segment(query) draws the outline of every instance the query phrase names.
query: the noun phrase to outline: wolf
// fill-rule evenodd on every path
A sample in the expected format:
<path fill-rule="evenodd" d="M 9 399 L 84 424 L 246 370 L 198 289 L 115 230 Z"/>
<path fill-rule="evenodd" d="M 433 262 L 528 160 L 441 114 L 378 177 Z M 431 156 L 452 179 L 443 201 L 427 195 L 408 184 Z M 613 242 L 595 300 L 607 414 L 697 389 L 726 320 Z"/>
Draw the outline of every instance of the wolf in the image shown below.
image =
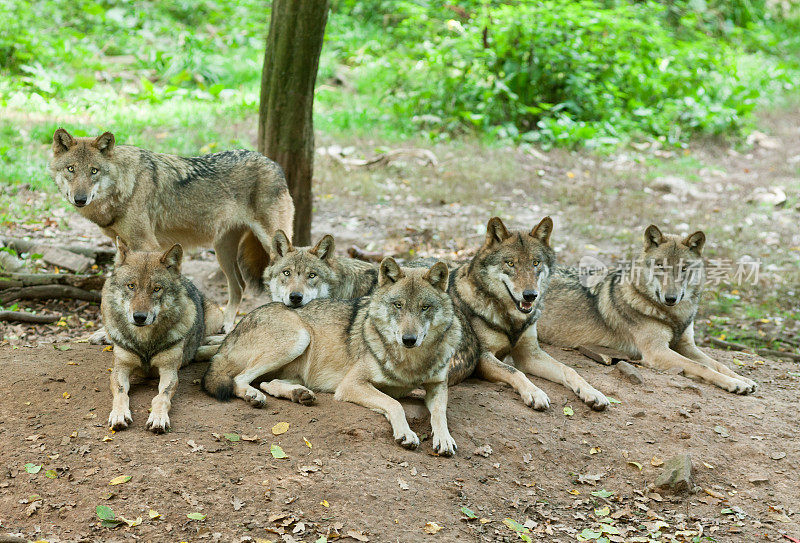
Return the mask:
<path fill-rule="evenodd" d="M 279 302 L 267 304 L 246 315 L 227 337 L 210 363 L 203 380 L 204 389 L 217 399 L 226 400 L 235 395 L 258 407 L 265 406 L 267 394 L 305 404 L 313 403 L 316 392 L 334 392 L 336 400 L 353 402 L 384 414 L 390 422 L 396 443 L 411 450 L 419 446 L 419 437 L 409 428 L 402 405 L 396 400 L 421 385 L 426 391 L 425 402 L 431 414 L 434 451 L 443 456 L 452 456 L 457 447 L 447 427 L 448 364 L 462 341 L 462 329 L 447 291 L 448 267 L 440 261 L 428 269 L 403 269 L 389 256 L 380 263 L 377 287 L 370 296 L 350 300 L 316 299 L 294 310 Z M 259 390 L 250 384 L 259 377 L 266 377 Z"/>
<path fill-rule="evenodd" d="M 278 230 L 272 240 L 270 265 L 265 270 L 263 276 L 263 285 L 269 289 L 272 301 L 281 302 L 290 307 L 300 307 L 317 298 L 330 298 L 343 300 L 367 296 L 378 284 L 378 269 L 377 265 L 346 257 L 340 257 L 335 254 L 335 242 L 333 236 L 327 234 L 313 247 L 293 247 L 289 238 L 282 230 Z"/>
<path fill-rule="evenodd" d="M 243 266 L 257 267 L 246 274 L 260 276 L 268 262 L 267 248 L 276 229 L 292 232 L 294 208 L 283 172 L 279 165 L 258 153 L 245 150 L 235 150 L 197 157 L 183 157 L 153 152 L 132 146 L 116 145 L 114 134 L 106 132 L 95 138 L 75 138 L 62 127 L 54 133 L 49 172 L 62 193 L 81 215 L 98 225 L 112 240 L 119 236 L 134 250 L 164 250 L 179 242 L 184 247 L 211 244 L 227 281 L 229 299 L 226 306 L 223 327 L 225 332 L 232 330 L 245 286 Z M 239 253 L 245 255 L 241 262 L 236 258 Z"/>
<path fill-rule="evenodd" d="M 662 370 L 679 369 L 688 377 L 700 379 L 737 394 L 749 394 L 756 390 L 757 384 L 708 356 L 696 346 L 694 339 L 694 323 L 705 281 L 705 271 L 702 253 L 707 238 L 701 230 L 685 237 L 663 234 L 657 226 L 651 225 L 645 229 L 642 251 L 629 270 L 620 269 L 608 274 L 594 285 L 588 285 L 575 268 L 557 267 L 551 278 L 550 287 L 545 297 L 547 308 L 539 322 L 540 338 L 547 343 L 572 347 L 596 345 L 612 349 L 649 367 Z"/>
<path fill-rule="evenodd" d="M 114 362 L 110 381 L 113 403 L 107 424 L 114 430 L 126 429 L 132 421 L 128 395 L 131 373 L 135 371 L 144 374 L 159 373 L 159 393 L 154 397 L 146 428 L 155 433 L 163 433 L 170 428 L 169 412 L 172 397 L 177 387 L 179 368 L 193 360 L 208 331 L 213 331 L 221 325 L 223 316 L 219 308 L 204 297 L 189 279 L 179 273 L 183 252 L 181 245 L 176 244 L 165 252 L 131 251 L 125 243 L 118 238 L 114 270 L 103 286 L 101 308 L 107 332 L 114 346 Z"/>
<path fill-rule="evenodd" d="M 474 372 L 482 378 L 511 385 L 522 397 L 525 404 L 538 410 L 549 408 L 549 399 L 545 393 L 533 384 L 525 374 L 528 373 L 563 385 L 574 391 L 587 405 L 596 410 L 604 410 L 609 404 L 608 399 L 588 383 L 573 369 L 556 360 L 541 349 L 538 342 L 537 323 L 543 312 L 542 297 L 547 291 L 555 261 L 555 253 L 549 243 L 554 224 L 550 217 L 545 217 L 530 231 L 509 231 L 499 217 L 489 219 L 484 243 L 471 260 L 452 271 L 449 290 L 457 309 L 464 314 L 479 344 L 479 356 L 456 356 L 451 363 L 450 384 L 456 384 Z M 508 364 L 503 361 L 508 356 L 514 364 Z"/>

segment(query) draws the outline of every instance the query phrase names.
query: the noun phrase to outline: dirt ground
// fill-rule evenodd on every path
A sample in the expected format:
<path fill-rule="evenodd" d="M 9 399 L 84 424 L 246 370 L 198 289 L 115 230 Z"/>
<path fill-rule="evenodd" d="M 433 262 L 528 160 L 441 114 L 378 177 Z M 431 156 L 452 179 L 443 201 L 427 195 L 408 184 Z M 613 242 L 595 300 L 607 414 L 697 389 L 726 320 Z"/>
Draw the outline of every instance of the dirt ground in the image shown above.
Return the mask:
<path fill-rule="evenodd" d="M 798 517 L 800 445 L 796 439 L 798 374 L 795 366 L 738 353 L 710 352 L 762 385 L 754 396 L 741 397 L 677 376 L 642 370 L 644 385 L 631 385 L 615 368 L 601 366 L 573 352 L 550 348 L 548 352 L 569 363 L 597 387 L 619 401 L 603 414 L 589 410 L 570 391 L 548 382 L 537 382 L 551 397 L 552 407 L 544 413 L 527 409 L 509 387 L 473 380 L 453 388 L 449 408 L 450 427 L 460 449 L 453 459 L 432 456 L 429 439 L 416 451 L 403 450 L 392 441 L 389 424 L 382 416 L 322 394 L 316 405 L 308 407 L 273 399 L 260 411 L 240 401 L 222 404 L 205 395 L 198 384 L 205 364 L 196 363 L 183 370 L 171 414 L 173 431 L 160 437 L 143 430 L 156 382 L 144 382 L 131 388 L 132 428 L 111 434 L 104 424 L 110 408 L 108 377 L 113 355 L 99 346 L 71 343 L 64 352 L 49 345 L 0 349 L 2 403 L 0 407 L 0 520 L 3 531 L 52 542 L 65 541 L 317 541 L 320 535 L 372 541 L 516 541 L 521 523 L 534 541 L 571 542 L 586 528 L 597 529 L 604 512 L 618 541 L 671 541 L 689 541 L 701 534 L 719 541 L 787 541 L 781 535 L 800 536 Z M 648 488 L 661 469 L 653 465 L 683 452 L 692 454 L 696 492 L 683 496 L 658 495 Z M 420 434 L 430 434 L 429 420 L 420 400 L 404 401 L 412 428 Z M 96 506 L 109 506 L 116 515 L 141 524 L 114 528 L 100 527 Z M 277 422 L 289 422 L 288 432 L 275 436 L 270 430 Z M 269 451 L 272 444 L 279 445 L 289 458 L 276 460 Z M 426 533 L 426 522 L 442 527 L 437 534 Z M 27 463 L 43 466 L 36 474 L 26 472 Z M 118 476 L 131 476 L 127 483 L 109 485 Z M 203 513 L 205 520 L 190 520 L 188 513 Z M 466 521 L 465 506 L 479 518 Z M 161 515 L 150 520 L 150 509 Z"/>

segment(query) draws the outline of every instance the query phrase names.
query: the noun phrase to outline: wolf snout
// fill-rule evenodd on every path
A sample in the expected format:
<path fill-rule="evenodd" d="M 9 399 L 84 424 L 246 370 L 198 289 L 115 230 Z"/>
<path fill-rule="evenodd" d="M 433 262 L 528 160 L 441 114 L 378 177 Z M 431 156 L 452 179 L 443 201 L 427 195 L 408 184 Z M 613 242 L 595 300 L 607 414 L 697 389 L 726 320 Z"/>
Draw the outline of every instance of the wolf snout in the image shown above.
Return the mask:
<path fill-rule="evenodd" d="M 402 334 L 402 341 L 403 345 L 407 348 L 413 348 L 416 344 L 418 339 L 416 334 Z"/>
<path fill-rule="evenodd" d="M 523 291 L 522 296 L 523 294 L 523 299 L 527 302 L 531 302 L 535 301 L 538 296 L 538 292 L 536 290 L 532 289 L 527 289 Z"/>
<path fill-rule="evenodd" d="M 297 307 L 301 305 L 304 297 L 302 293 L 300 292 L 291 292 L 289 295 L 289 300 L 292 305 Z"/>
<path fill-rule="evenodd" d="M 143 326 L 147 324 L 148 313 L 144 312 L 134 312 L 132 316 L 133 318 L 133 323 L 137 326 Z"/>
<path fill-rule="evenodd" d="M 665 295 L 664 298 L 665 304 L 669 306 L 672 306 L 676 304 L 678 299 L 676 295 Z"/>
<path fill-rule="evenodd" d="M 88 196 L 83 194 L 76 194 L 73 199 L 74 203 L 76 207 L 82 207 L 86 205 L 88 200 Z"/>

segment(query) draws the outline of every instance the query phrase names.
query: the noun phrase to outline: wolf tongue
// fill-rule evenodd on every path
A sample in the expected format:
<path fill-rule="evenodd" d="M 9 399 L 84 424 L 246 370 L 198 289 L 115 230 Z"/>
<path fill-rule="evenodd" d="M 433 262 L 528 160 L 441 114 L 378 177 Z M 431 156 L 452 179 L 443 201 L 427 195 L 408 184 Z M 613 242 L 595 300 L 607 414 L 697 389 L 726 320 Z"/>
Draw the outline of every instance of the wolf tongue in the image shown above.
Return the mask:
<path fill-rule="evenodd" d="M 532 303 L 531 302 L 523 301 L 521 302 L 520 303 L 520 307 L 524 309 L 529 309 L 532 307 Z"/>

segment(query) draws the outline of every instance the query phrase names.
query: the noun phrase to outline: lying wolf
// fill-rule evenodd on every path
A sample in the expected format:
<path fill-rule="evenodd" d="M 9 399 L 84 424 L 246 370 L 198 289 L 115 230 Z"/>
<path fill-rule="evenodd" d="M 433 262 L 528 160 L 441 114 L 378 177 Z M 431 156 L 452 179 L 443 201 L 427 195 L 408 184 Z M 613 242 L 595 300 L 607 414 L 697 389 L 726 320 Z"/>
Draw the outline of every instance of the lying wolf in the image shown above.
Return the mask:
<path fill-rule="evenodd" d="M 279 229 L 292 232 L 294 208 L 282 170 L 276 163 L 256 152 L 237 150 L 190 158 L 158 153 L 130 146 L 115 145 L 115 136 L 108 131 L 95 138 L 75 138 L 60 127 L 53 136 L 53 155 L 49 164 L 50 174 L 67 200 L 78 209 L 79 213 L 99 226 L 107 236 L 123 238 L 135 250 L 165 250 L 179 242 L 185 247 L 212 244 L 219 264 L 227 278 L 229 299 L 225 311 L 224 332 L 232 330 L 245 284 L 238 256 L 240 251 L 248 264 L 259 268 L 247 274 L 260 276 L 269 261 L 264 247 L 269 247 L 271 236 Z"/>
<path fill-rule="evenodd" d="M 180 273 L 182 248 L 177 244 L 165 252 L 133 252 L 117 237 L 117 252 L 114 270 L 103 286 L 101 308 L 107 332 L 114 346 L 114 363 L 111 375 L 111 390 L 113 397 L 113 405 L 108 421 L 109 426 L 117 431 L 126 428 L 132 421 L 128 395 L 131 372 L 158 373 L 160 378 L 158 395 L 154 397 L 146 428 L 156 433 L 162 433 L 170 428 L 169 411 L 178 380 L 178 370 L 193 359 L 208 331 L 215 331 L 222 323 L 222 313 L 216 305 L 206 300 L 194 285 Z"/>
<path fill-rule="evenodd" d="M 688 377 L 698 378 L 736 394 L 747 394 L 756 391 L 756 383 L 706 355 L 695 345 L 693 324 L 701 297 L 705 276 L 702 252 L 706 237 L 701 230 L 684 238 L 663 234 L 654 224 L 645 230 L 643 251 L 630 270 L 616 270 L 591 287 L 583 286 L 577 269 L 557 267 L 550 281 L 550 287 L 545 297 L 547 308 L 539 322 L 540 339 L 548 343 L 573 347 L 597 345 L 618 351 L 633 359 L 641 359 L 644 365 L 661 370 L 679 369 Z"/>
<path fill-rule="evenodd" d="M 425 402 L 431 413 L 434 451 L 444 456 L 454 455 L 456 445 L 448 430 L 446 416 L 449 362 L 462 343 L 462 328 L 447 292 L 448 267 L 440 262 L 427 269 L 401 269 L 391 257 L 380 264 L 378 286 L 370 296 L 348 301 L 319 299 L 293 310 L 280 303 L 267 304 L 245 316 L 228 336 L 212 359 L 203 380 L 204 389 L 218 399 L 225 400 L 235 395 L 258 407 L 265 405 L 267 394 L 305 404 L 313 403 L 314 391 L 334 392 L 337 400 L 354 402 L 384 414 L 391 424 L 395 440 L 405 448 L 413 449 L 419 445 L 419 437 L 409 428 L 402 405 L 395 399 L 422 385 L 426 391 Z M 257 390 L 250 383 L 260 377 L 268 379 Z"/>

